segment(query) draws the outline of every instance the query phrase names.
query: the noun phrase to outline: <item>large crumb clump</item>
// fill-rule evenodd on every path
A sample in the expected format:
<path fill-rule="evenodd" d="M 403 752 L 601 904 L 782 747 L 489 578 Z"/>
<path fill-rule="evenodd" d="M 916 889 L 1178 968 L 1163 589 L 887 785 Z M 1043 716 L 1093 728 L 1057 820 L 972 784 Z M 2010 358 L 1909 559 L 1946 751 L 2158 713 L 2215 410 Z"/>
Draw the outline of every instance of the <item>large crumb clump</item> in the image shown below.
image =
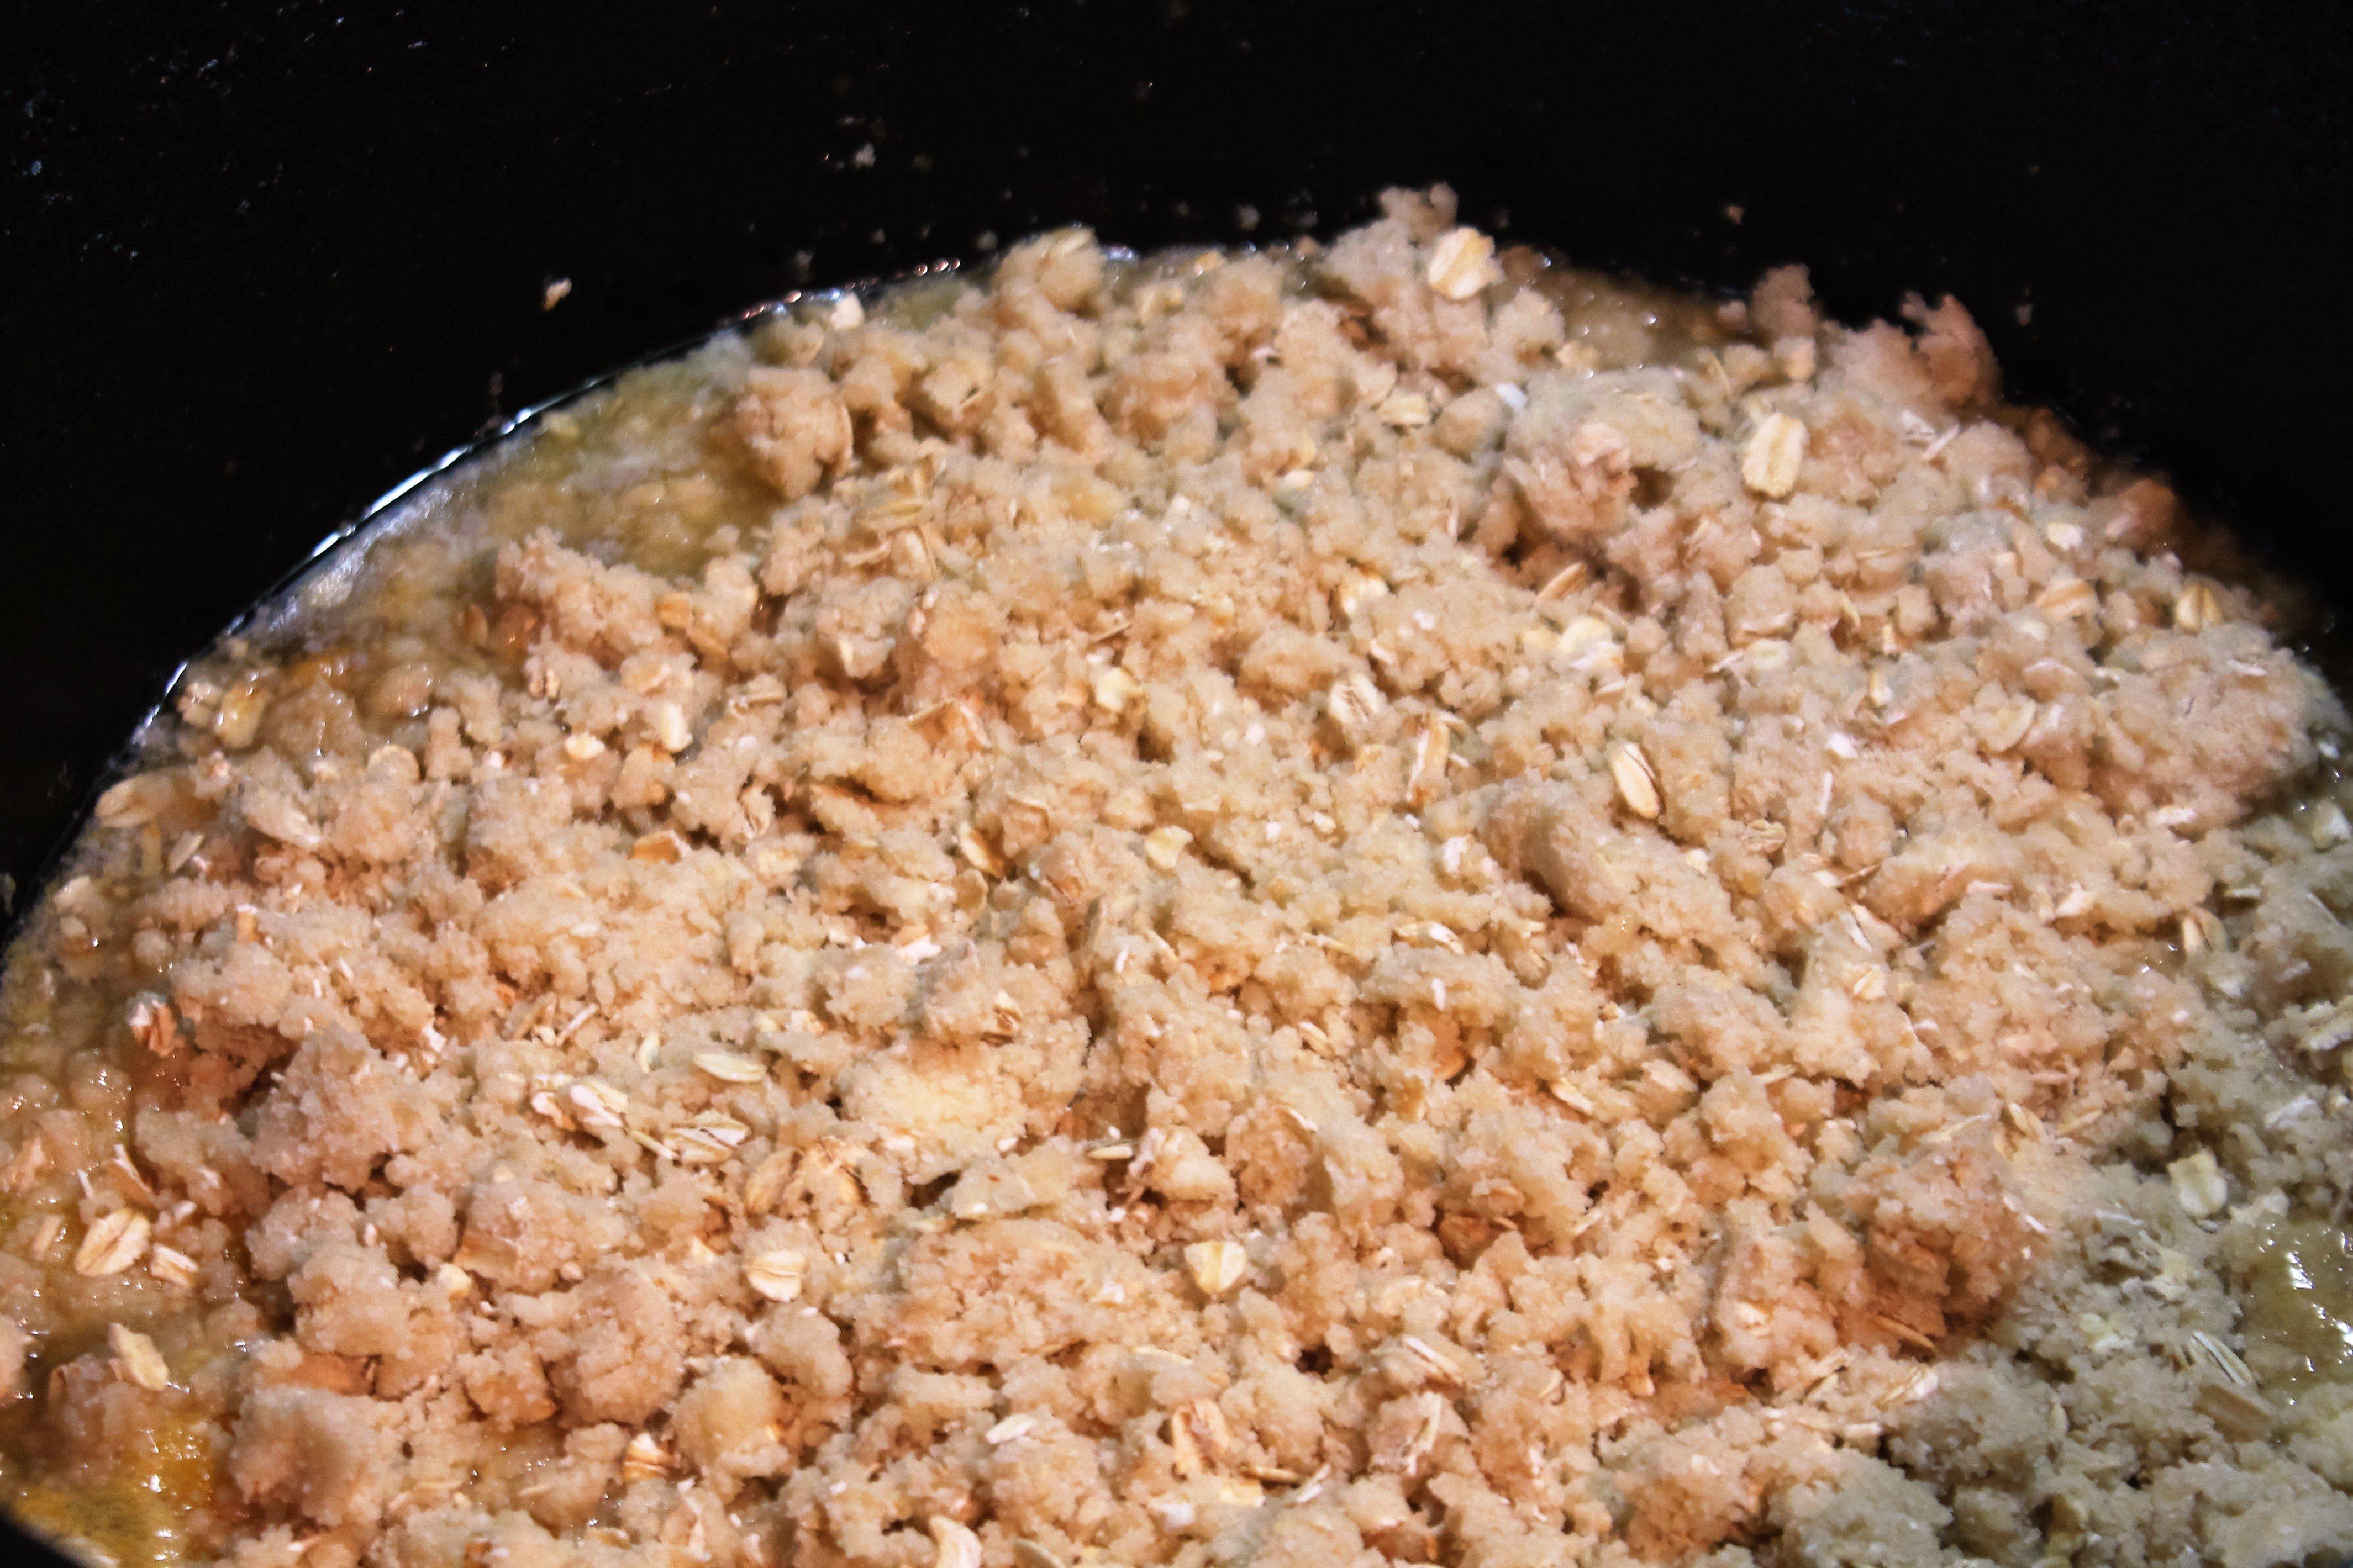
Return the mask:
<path fill-rule="evenodd" d="M 1463 229 L 1441 189 L 1319 249 L 1120 262 L 1075 232 L 1017 247 L 986 282 L 781 321 L 578 409 L 380 556 L 297 647 L 230 647 L 203 668 L 13 961 L 0 1110 L 0 1429 L 16 1509 L 132 1560 L 301 1568 L 686 1564 L 1539 1568 L 1543 1564 L 2285 1564 L 2352 1544 L 2353 1389 L 2318 1298 L 2278 1283 L 2327 1247 L 2353 1159 L 2336 1056 L 2353 1031 L 2353 832 L 2332 791 L 2343 712 L 2252 593 L 2183 566 L 2189 537 L 2161 487 L 2102 470 L 2049 419 L 2004 405 L 1984 340 L 1951 301 L 1858 331 L 1822 322 L 1795 270 L 1723 308 L 1615 289 Z"/>

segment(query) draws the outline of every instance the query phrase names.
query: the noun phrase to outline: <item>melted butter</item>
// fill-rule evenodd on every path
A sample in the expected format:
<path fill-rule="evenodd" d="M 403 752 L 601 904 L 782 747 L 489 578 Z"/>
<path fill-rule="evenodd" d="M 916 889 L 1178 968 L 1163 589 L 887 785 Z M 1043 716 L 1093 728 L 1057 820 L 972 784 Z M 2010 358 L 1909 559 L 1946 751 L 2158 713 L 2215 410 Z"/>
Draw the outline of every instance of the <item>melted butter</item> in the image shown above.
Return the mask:
<path fill-rule="evenodd" d="M 8 1516 L 55 1542 L 79 1561 L 132 1568 L 161 1568 L 185 1562 L 191 1544 L 187 1525 L 214 1503 L 220 1483 L 206 1426 L 194 1417 L 160 1422 L 104 1480 L 93 1483 L 42 1479 L 22 1487 L 5 1500 Z"/>
<path fill-rule="evenodd" d="M 2262 1349 L 2261 1370 L 2294 1389 L 2325 1382 L 2353 1382 L 2353 1234 L 2336 1223 L 2312 1220 L 2279 1220 L 2268 1228 L 2244 1284 L 2245 1327 L 2252 1348 Z"/>

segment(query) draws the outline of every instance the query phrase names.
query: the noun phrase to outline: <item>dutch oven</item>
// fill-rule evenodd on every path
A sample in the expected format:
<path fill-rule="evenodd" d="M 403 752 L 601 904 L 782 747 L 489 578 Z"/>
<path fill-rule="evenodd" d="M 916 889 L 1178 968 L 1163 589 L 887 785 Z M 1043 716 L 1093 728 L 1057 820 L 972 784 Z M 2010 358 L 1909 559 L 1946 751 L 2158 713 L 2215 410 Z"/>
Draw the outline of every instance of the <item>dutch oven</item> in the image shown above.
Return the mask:
<path fill-rule="evenodd" d="M 1886 315 L 1908 290 L 1957 295 L 1986 328 L 2019 400 L 2055 404 L 2094 443 L 2150 461 L 2328 600 L 2353 587 L 2345 473 L 2353 412 L 2337 310 L 2353 168 L 2353 15 L 2334 5 L 2126 5 L 2118 0 L 1510 5 L 1371 0 L 1338 5 L 1031 0 L 1024 5 L 336 4 L 126 5 L 18 12 L 0 67 L 0 908 L 21 910 L 111 755 L 177 666 L 375 495 L 527 406 L 799 287 L 882 278 L 1069 222 L 1130 247 L 1274 241 L 1361 221 L 1384 184 L 1451 182 L 1469 220 L 1589 264 L 1730 290 L 1781 261 L 1806 261 L 1831 314 Z M 9 1537 L 0 1559 L 54 1561 Z"/>

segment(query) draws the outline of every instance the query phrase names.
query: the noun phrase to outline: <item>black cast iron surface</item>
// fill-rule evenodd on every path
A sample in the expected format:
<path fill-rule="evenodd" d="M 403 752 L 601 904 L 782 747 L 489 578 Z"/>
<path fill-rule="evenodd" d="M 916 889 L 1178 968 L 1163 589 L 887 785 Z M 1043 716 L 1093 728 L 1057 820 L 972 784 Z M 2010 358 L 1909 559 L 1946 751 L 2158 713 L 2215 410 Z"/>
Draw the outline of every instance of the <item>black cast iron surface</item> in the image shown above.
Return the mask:
<path fill-rule="evenodd" d="M 2353 163 L 2353 14 L 2336 5 L 2053 3 L 1527 5 L 1062 0 L 1008 5 L 179 4 L 0 12 L 0 868 L 23 897 L 98 771 L 179 661 L 370 498 L 514 410 L 798 285 L 883 275 L 1069 220 L 1134 247 L 1326 232 L 1362 217 L 1383 184 L 1452 181 L 1471 217 L 1590 262 L 1730 288 L 1779 261 L 1806 260 L 1835 312 L 1884 314 L 1910 289 L 1956 292 L 1979 315 L 2021 395 L 2058 404 L 2093 437 L 2150 456 L 2327 590 L 2353 582 L 2343 470 L 2353 416 L 2338 307 Z"/>

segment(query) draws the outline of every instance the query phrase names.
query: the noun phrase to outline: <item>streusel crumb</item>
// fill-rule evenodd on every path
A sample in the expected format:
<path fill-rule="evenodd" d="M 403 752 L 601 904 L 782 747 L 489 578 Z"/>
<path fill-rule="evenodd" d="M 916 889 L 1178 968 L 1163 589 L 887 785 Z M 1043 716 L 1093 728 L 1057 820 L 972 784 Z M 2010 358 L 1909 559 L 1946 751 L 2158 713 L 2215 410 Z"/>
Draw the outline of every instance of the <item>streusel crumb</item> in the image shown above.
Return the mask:
<path fill-rule="evenodd" d="M 2353 1545 L 2353 1259 L 2337 1226 L 2353 1158 L 2341 1048 L 2353 1037 L 2353 847 L 2337 769 L 2346 715 L 2263 598 L 2212 563 L 2161 485 L 2102 466 L 2047 416 L 2005 405 L 1984 339 L 1951 300 L 1859 330 L 1825 323 L 1795 268 L 1723 306 L 1576 274 L 1462 226 L 1442 187 L 1319 249 L 1121 258 L 1076 231 L 1017 247 L 990 275 L 778 318 L 566 409 L 429 498 L 283 616 L 200 663 L 12 955 L 0 1048 L 0 1477 L 21 1516 L 126 1562 L 301 1568 L 686 1564 L 1550 1568 L 1554 1564 L 2288 1564 Z"/>

